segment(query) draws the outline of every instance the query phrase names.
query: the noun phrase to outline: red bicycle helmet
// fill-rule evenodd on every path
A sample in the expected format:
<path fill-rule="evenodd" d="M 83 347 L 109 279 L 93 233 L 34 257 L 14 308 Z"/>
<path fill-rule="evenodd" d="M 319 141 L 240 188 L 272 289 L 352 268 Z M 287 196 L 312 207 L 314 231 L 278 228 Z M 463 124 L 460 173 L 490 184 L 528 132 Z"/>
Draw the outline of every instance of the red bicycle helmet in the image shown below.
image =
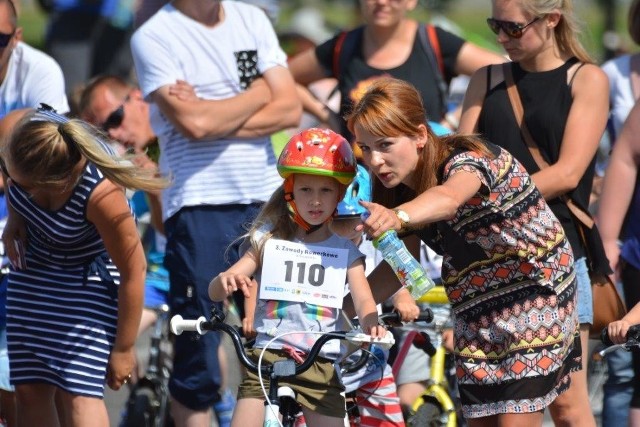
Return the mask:
<path fill-rule="evenodd" d="M 285 179 L 295 173 L 326 176 L 333 177 L 342 184 L 349 185 L 356 176 L 356 158 L 349 143 L 340 135 L 328 129 L 310 128 L 299 133 L 291 138 L 282 151 L 278 160 L 277 169 L 280 175 Z"/>

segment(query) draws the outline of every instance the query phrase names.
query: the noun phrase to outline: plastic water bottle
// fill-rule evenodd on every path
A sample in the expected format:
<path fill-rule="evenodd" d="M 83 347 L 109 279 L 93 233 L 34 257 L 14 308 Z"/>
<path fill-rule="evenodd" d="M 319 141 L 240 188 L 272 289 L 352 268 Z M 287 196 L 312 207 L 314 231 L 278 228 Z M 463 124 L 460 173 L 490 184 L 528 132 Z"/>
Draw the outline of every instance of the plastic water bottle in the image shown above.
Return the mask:
<path fill-rule="evenodd" d="M 433 288 L 435 284 L 418 261 L 413 257 L 397 234 L 395 230 L 388 230 L 380 236 L 373 240 L 373 244 L 382 254 L 385 260 L 391 267 L 403 286 L 407 288 L 414 299 L 418 299 L 428 291 Z"/>

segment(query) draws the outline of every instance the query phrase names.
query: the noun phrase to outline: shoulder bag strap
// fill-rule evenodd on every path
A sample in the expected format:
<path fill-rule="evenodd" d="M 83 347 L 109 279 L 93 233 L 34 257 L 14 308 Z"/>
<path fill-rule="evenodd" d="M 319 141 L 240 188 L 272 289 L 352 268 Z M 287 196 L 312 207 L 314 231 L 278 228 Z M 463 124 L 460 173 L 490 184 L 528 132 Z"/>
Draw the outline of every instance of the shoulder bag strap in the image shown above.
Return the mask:
<path fill-rule="evenodd" d="M 518 91 L 517 87 L 514 82 L 512 71 L 510 62 L 503 65 L 504 76 L 508 94 L 516 119 L 516 121 L 521 131 L 523 139 L 536 163 L 541 170 L 550 166 L 548 162 L 543 157 L 538 147 L 528 129 L 524 120 L 524 111 Z M 561 196 L 561 200 L 564 201 L 571 212 L 577 220 L 590 229 L 594 226 L 594 221 L 590 214 L 577 206 L 570 198 L 566 196 Z"/>

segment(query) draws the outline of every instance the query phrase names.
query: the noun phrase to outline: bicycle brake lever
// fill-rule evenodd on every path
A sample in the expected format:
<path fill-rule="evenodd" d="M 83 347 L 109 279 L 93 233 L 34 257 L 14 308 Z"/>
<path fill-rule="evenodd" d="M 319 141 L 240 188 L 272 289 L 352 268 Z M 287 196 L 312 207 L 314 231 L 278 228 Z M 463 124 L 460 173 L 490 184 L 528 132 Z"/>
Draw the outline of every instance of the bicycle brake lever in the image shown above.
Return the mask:
<path fill-rule="evenodd" d="M 370 335 L 364 333 L 360 330 L 353 330 L 345 333 L 345 339 L 355 344 L 368 343 L 376 344 L 383 348 L 387 349 L 395 344 L 395 340 L 392 333 L 387 330 L 385 336 L 381 338 L 375 338 Z"/>

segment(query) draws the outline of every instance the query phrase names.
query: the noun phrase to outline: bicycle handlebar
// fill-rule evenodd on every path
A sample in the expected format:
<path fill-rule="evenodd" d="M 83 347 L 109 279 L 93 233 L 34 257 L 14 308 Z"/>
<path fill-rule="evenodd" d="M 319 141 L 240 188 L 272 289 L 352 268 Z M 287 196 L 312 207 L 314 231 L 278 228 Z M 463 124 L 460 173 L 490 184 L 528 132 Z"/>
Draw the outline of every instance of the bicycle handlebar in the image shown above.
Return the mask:
<path fill-rule="evenodd" d="M 382 313 L 378 315 L 378 319 L 379 323 L 387 327 L 399 327 L 406 323 L 423 322 L 429 323 L 433 322 L 434 316 L 432 311 L 429 307 L 424 310 L 420 311 L 420 312 L 417 318 L 408 322 L 403 322 L 401 319 L 400 313 L 394 311 L 386 313 Z M 354 326 L 360 325 L 358 319 L 352 319 L 351 321 Z"/>
<path fill-rule="evenodd" d="M 184 319 L 180 315 L 176 315 L 170 320 L 171 330 L 174 334 L 179 335 L 186 331 L 195 331 L 202 335 L 210 331 L 221 331 L 230 336 L 236 353 L 242 364 L 252 372 L 257 374 L 259 369 L 258 364 L 252 361 L 245 352 L 241 339 L 241 335 L 237 327 L 224 323 L 224 314 L 214 312 L 210 321 L 208 321 L 202 316 L 196 320 Z M 331 332 L 321 335 L 311 348 L 304 362 L 295 367 L 295 375 L 299 375 L 310 368 L 318 356 L 323 345 L 327 342 L 334 339 L 347 340 L 355 344 L 368 343 L 373 343 L 390 347 L 395 343 L 393 336 L 388 330 L 384 338 L 374 338 L 357 330 L 350 331 L 339 331 Z M 261 366 L 260 370 L 264 376 L 271 373 L 270 366 Z"/>
<path fill-rule="evenodd" d="M 394 312 L 383 313 L 378 315 L 379 322 L 387 327 L 399 327 L 403 325 L 399 312 L 392 311 Z M 358 370 L 367 364 L 370 354 L 367 352 L 363 352 L 355 362 L 350 363 L 342 368 L 343 373 L 351 373 Z M 427 308 L 420 312 L 417 318 L 411 322 L 422 322 L 431 323 L 433 320 L 433 311 L 429 308 Z M 358 325 L 357 319 L 353 319 L 352 322 L 354 325 Z"/>
<path fill-rule="evenodd" d="M 378 314 L 379 321 L 388 326 L 392 326 L 402 324 L 400 313 L 393 311 L 393 312 Z M 415 319 L 410 322 L 423 322 L 430 323 L 433 321 L 434 317 L 432 310 L 429 308 L 425 308 L 427 309 L 421 311 L 416 319 Z"/>
<path fill-rule="evenodd" d="M 640 324 L 630 326 L 626 334 L 626 342 L 621 344 L 614 344 L 609 337 L 607 328 L 604 328 L 601 332 L 601 342 L 607 346 L 607 347 L 599 352 L 600 356 L 605 356 L 610 353 L 622 349 L 629 351 L 635 347 L 640 347 Z"/>

